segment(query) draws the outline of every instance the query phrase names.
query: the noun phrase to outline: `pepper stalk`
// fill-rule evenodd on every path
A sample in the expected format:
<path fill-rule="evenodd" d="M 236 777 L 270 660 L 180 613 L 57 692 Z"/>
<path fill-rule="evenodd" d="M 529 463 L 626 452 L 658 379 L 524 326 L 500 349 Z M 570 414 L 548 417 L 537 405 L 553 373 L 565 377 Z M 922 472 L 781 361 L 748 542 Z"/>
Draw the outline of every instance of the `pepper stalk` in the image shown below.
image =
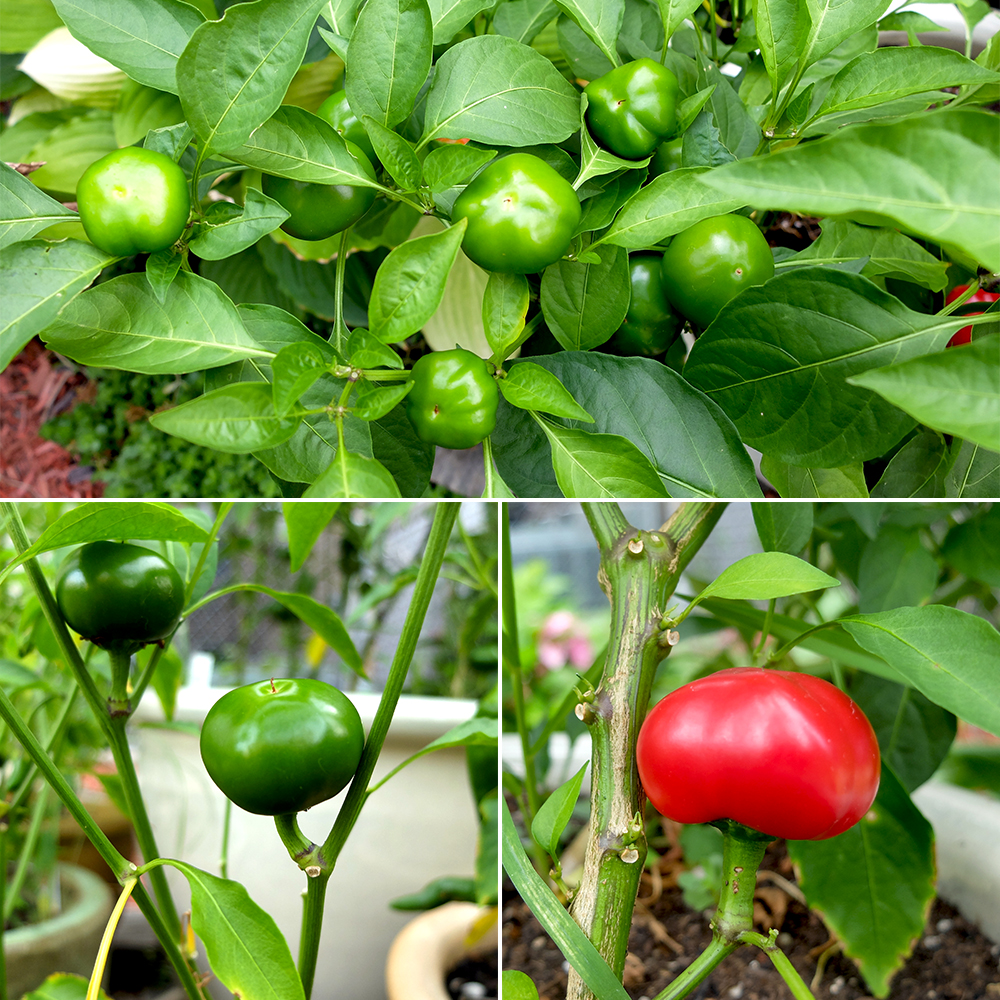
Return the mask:
<path fill-rule="evenodd" d="M 591 829 L 580 883 L 570 912 L 618 977 L 622 976 L 633 909 L 647 848 L 644 833 L 634 820 L 643 813 L 644 799 L 635 762 L 635 743 L 646 711 L 656 669 L 676 641 L 667 607 L 684 569 L 711 532 L 726 506 L 720 502 L 683 503 L 659 531 L 643 531 L 630 526 L 617 504 L 585 502 L 582 506 L 602 555 L 599 580 L 612 605 L 612 623 L 605 670 L 585 717 L 592 735 L 592 806 Z M 577 972 L 570 968 L 566 1000 L 597 1000 Z"/>

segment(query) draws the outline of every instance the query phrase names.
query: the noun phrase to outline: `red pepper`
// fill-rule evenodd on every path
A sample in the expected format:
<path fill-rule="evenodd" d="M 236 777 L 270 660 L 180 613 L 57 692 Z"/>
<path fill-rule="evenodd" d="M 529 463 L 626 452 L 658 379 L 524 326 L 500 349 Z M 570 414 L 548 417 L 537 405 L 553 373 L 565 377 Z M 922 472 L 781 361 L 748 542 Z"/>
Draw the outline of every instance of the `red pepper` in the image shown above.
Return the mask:
<path fill-rule="evenodd" d="M 661 814 L 684 824 L 730 819 L 776 838 L 820 840 L 840 834 L 858 822 L 871 806 L 879 784 L 880 758 L 875 732 L 857 705 L 834 685 L 810 675 L 772 669 L 738 668 L 723 670 L 677 689 L 655 705 L 640 729 L 637 746 L 637 769 L 648 798 Z"/>
<path fill-rule="evenodd" d="M 966 326 L 957 331 L 949 341 L 946 347 L 951 347 L 971 343 L 972 326 Z M 1000 299 L 1000 293 L 993 293 L 978 289 L 966 302 L 992 303 Z M 946 303 L 950 303 L 962 295 L 967 289 L 968 285 L 961 285 L 954 288 L 947 296 Z M 981 315 L 981 312 L 970 312 L 965 315 Z"/>

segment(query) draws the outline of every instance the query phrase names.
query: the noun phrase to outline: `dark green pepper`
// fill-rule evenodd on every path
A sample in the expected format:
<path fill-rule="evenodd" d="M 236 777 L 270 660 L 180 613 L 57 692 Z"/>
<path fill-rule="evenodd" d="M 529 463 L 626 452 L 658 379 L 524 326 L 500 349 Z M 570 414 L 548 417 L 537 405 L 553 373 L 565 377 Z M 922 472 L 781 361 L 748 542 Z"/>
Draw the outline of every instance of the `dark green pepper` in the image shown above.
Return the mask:
<path fill-rule="evenodd" d="M 83 637 L 104 648 L 134 650 L 146 643 L 159 641 L 171 635 L 179 622 L 184 604 L 184 585 L 174 566 L 159 554 L 145 547 L 111 541 L 95 541 L 84 545 L 72 552 L 64 561 L 55 591 L 58 606 L 66 623 Z"/>
<path fill-rule="evenodd" d="M 341 89 L 327 97 L 316 111 L 317 116 L 328 122 L 345 140 L 358 146 L 373 164 L 378 161 L 371 141 L 362 123 L 351 109 L 348 103 L 345 90 Z"/>
<path fill-rule="evenodd" d="M 211 778 L 233 803 L 251 813 L 277 816 L 305 810 L 338 794 L 349 783 L 358 767 L 364 745 L 364 728 L 354 704 L 340 690 L 314 678 L 261 681 L 233 689 L 221 697 L 207 713 L 200 736 L 201 757 Z"/>
<path fill-rule="evenodd" d="M 665 352 L 679 332 L 682 322 L 671 307 L 664 289 L 661 264 L 661 255 L 653 253 L 637 253 L 629 255 L 629 265 L 631 296 L 626 318 L 609 343 L 612 350 L 623 355 L 655 357 Z"/>

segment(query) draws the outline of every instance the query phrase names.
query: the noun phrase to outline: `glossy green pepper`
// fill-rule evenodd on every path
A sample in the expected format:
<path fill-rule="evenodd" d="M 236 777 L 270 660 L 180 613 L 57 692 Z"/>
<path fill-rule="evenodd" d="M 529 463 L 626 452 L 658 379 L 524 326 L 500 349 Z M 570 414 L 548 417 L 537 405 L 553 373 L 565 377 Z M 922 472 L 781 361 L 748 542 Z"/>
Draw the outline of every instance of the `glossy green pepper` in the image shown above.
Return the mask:
<path fill-rule="evenodd" d="M 207 713 L 200 736 L 201 757 L 211 778 L 232 803 L 251 813 L 277 816 L 305 810 L 338 794 L 351 780 L 361 759 L 365 733 L 356 707 L 341 691 L 322 681 L 308 678 L 267 680 L 236 688 L 223 695 Z"/>
<path fill-rule="evenodd" d="M 345 90 L 341 89 L 327 97 L 316 111 L 317 116 L 328 122 L 345 140 L 353 143 L 361 149 L 373 164 L 377 162 L 375 151 L 370 139 L 361 122 L 351 109 L 348 103 Z"/>
<path fill-rule="evenodd" d="M 137 147 L 127 147 L 112 152 L 92 163 L 80 177 L 76 192 L 79 215 L 85 231 L 92 244 L 107 253 L 117 256 L 156 252 L 172 246 L 181 235 L 188 221 L 190 202 L 187 178 L 179 166 L 165 154 Z"/>
<path fill-rule="evenodd" d="M 64 560 L 55 589 L 56 602 L 66 623 L 83 637 L 104 648 L 136 648 L 145 643 L 159 641 L 171 635 L 180 620 L 184 602 L 184 585 L 174 566 L 159 554 L 145 547 L 111 541 L 95 541 L 77 548 Z"/>
<path fill-rule="evenodd" d="M 542 159 L 528 153 L 511 153 L 487 165 L 469 184 L 453 203 L 452 220 L 468 219 L 462 248 L 473 262 L 489 271 L 509 273 L 535 273 L 558 260 L 568 251 L 572 237 L 581 217 L 580 202 L 571 184 Z"/>
<path fill-rule="evenodd" d="M 680 168 L 682 164 L 683 137 L 678 137 L 662 143 L 657 147 L 650 161 L 648 170 L 650 178 Z"/>
<path fill-rule="evenodd" d="M 425 354 L 414 364 L 411 374 L 412 388 L 406 397 L 406 412 L 420 439 L 428 443 L 451 449 L 464 449 L 472 447 L 486 438 L 495 428 L 498 400 L 498 390 L 495 381 L 483 359 L 468 350 L 457 348 Z"/>
<path fill-rule="evenodd" d="M 679 332 L 682 321 L 673 311 L 664 291 L 661 264 L 661 255 L 653 253 L 634 253 L 629 256 L 630 301 L 626 317 L 621 326 L 611 339 L 609 346 L 617 353 L 628 356 L 657 356 L 665 352 Z"/>
<path fill-rule="evenodd" d="M 650 155 L 663 140 L 672 136 L 677 127 L 676 106 L 679 90 L 677 79 L 671 71 L 649 58 L 641 58 L 613 69 L 583 88 L 588 99 L 586 122 L 591 134 L 599 145 L 620 157 L 628 159 L 642 159 Z"/>
<path fill-rule="evenodd" d="M 264 174 L 261 185 L 263 193 L 281 204 L 290 214 L 280 228 L 290 235 L 303 240 L 321 240 L 340 232 L 352 225 L 366 213 L 375 200 L 376 192 L 373 187 L 305 182 Z M 354 143 L 348 142 L 346 146 L 365 174 L 375 181 L 374 170 L 365 154 Z"/>
<path fill-rule="evenodd" d="M 704 328 L 712 322 L 725 304 L 747 287 L 764 283 L 774 275 L 773 257 L 766 240 L 754 222 L 745 216 L 730 214 L 704 219 L 674 237 L 664 253 L 662 263 L 663 283 L 668 299 L 675 309 L 697 326 Z"/>

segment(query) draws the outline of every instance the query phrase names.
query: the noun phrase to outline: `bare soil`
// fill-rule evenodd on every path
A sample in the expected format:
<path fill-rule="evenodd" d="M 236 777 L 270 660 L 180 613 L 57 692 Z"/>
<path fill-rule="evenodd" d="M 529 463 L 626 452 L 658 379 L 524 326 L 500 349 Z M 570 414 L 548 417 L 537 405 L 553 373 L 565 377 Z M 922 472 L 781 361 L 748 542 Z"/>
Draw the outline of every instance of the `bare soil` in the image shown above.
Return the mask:
<path fill-rule="evenodd" d="M 1000 1000 L 999 948 L 951 906 L 937 898 L 932 905 L 923 935 L 914 943 L 912 954 L 892 980 L 888 1000 Z M 656 874 L 644 874 L 632 927 L 623 983 L 632 1000 L 655 997 L 701 952 L 710 940 L 709 914 L 691 910 L 684 903 L 672 873 L 672 860 L 667 856 Z M 773 872 L 792 885 L 791 893 L 765 876 L 758 885 L 755 909 L 756 929 L 766 932 L 773 926 L 779 928 L 779 943 L 818 1000 L 868 1000 L 872 997 L 856 965 L 842 954 L 819 917 L 794 898 L 794 872 L 781 842 L 770 846 L 761 870 Z M 523 970 L 537 985 L 541 1000 L 563 1000 L 567 979 L 565 959 L 509 884 L 504 894 L 503 968 Z M 726 959 L 692 995 L 692 1000 L 789 1000 L 791 993 L 762 950 L 745 946 Z"/>

